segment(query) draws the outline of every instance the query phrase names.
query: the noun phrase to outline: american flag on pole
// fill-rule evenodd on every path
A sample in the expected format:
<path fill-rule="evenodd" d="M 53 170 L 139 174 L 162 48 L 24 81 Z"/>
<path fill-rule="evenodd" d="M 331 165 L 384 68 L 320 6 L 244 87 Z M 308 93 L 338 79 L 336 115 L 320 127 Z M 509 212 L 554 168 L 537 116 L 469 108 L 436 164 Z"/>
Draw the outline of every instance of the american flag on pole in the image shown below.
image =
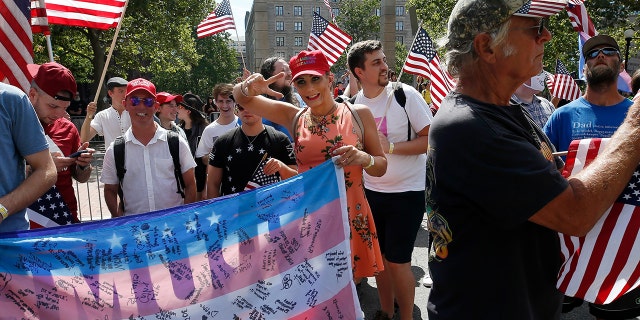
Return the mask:
<path fill-rule="evenodd" d="M 564 9 L 567 4 L 567 0 L 530 0 L 522 7 L 514 13 L 515 15 L 528 16 L 545 17 L 553 15 Z"/>
<path fill-rule="evenodd" d="M 330 14 L 332 20 L 335 25 L 335 17 L 333 13 L 332 8 L 330 5 L 329 0 L 324 0 L 324 3 L 326 7 L 327 7 Z"/>
<path fill-rule="evenodd" d="M 350 232 L 345 196 L 344 171 L 328 161 L 312 169 L 285 181 L 258 189 L 208 201 L 203 201 L 161 211 L 66 226 L 3 234 L 0 240 L 2 255 L 0 262 L 0 302 L 3 319 L 306 319 L 363 319 L 353 280 L 349 236 Z"/>
<path fill-rule="evenodd" d="M 220 32 L 231 29 L 235 29 L 235 25 L 233 17 L 229 0 L 223 0 L 197 27 L 197 37 L 202 38 L 213 35 Z"/>
<path fill-rule="evenodd" d="M 27 64 L 33 63 L 33 53 L 32 49 L 33 45 L 31 25 L 31 13 L 29 8 L 30 0 L 0 0 L 0 81 L 6 78 L 7 82 L 19 88 L 26 92 L 29 90 L 31 77 L 27 68 Z"/>
<path fill-rule="evenodd" d="M 67 205 L 55 185 L 54 186 L 27 208 L 28 217 L 30 221 L 31 229 L 53 227 L 55 226 L 66 225 L 74 223 L 72 215 Z"/>
<path fill-rule="evenodd" d="M 309 40 L 307 50 L 319 50 L 324 53 L 330 66 L 334 64 L 337 61 L 353 38 L 340 29 L 335 25 L 331 23 L 315 12 L 313 12 L 313 22 Z"/>
<path fill-rule="evenodd" d="M 403 71 L 407 73 L 429 78 L 431 83 L 430 88 L 432 103 L 432 107 L 437 110 L 445 96 L 455 87 L 456 83 L 455 79 L 448 74 L 442 67 L 437 53 L 434 48 L 433 43 L 426 31 L 421 27 L 418 32 L 407 58 L 403 67 Z"/>
<path fill-rule="evenodd" d="M 580 32 L 584 32 L 590 37 L 594 36 L 598 34 L 593 23 L 588 14 L 585 6 L 582 0 L 575 0 L 577 3 L 568 2 L 567 4 L 566 10 L 572 25 L 575 31 Z"/>
<path fill-rule="evenodd" d="M 547 81 L 547 86 L 549 89 L 551 95 L 558 98 L 567 100 L 572 101 L 578 99 L 582 94 L 580 88 L 572 77 L 567 69 L 561 61 L 557 59 L 556 62 L 556 67 L 555 74 L 548 74 Z"/>
<path fill-rule="evenodd" d="M 640 285 L 640 243 L 638 239 L 640 227 L 640 167 L 639 165 L 622 193 L 591 230 L 584 237 L 573 237 L 559 234 L 561 243 L 561 252 L 564 259 L 564 263 L 558 275 L 557 287 L 567 295 L 577 297 L 598 304 L 606 304 L 611 302 Z M 569 147 L 566 166 L 563 175 L 567 177 L 576 174 L 593 161 L 609 141 L 608 137 L 600 139 L 586 139 L 573 141 Z"/>
<path fill-rule="evenodd" d="M 266 163 L 269 159 L 266 152 L 258 165 L 254 171 L 252 176 L 244 189 L 245 191 L 255 189 L 260 187 L 275 183 L 281 180 L 279 175 L 275 174 L 268 176 L 264 173 L 264 167 Z"/>
<path fill-rule="evenodd" d="M 49 25 L 46 11 L 45 2 L 44 0 L 31 0 L 31 19 L 32 33 L 41 33 L 49 36 L 50 32 Z"/>
<path fill-rule="evenodd" d="M 121 19 L 121 16 L 125 8 L 126 0 L 46 0 L 46 5 L 48 20 L 50 24 L 84 27 L 98 29 L 107 29 L 116 27 Z"/>

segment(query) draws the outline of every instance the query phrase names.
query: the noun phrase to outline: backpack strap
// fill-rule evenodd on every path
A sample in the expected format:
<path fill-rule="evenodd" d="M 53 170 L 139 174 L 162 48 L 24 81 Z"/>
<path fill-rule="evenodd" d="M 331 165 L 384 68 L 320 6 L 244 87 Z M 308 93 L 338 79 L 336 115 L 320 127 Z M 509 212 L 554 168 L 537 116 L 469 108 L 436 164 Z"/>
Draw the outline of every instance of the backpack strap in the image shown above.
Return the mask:
<path fill-rule="evenodd" d="M 174 174 L 176 179 L 177 187 L 177 191 L 183 198 L 185 197 L 184 190 L 185 184 L 184 179 L 182 175 L 181 168 L 179 153 L 179 133 L 172 131 L 167 131 L 168 143 L 169 148 L 171 156 L 173 160 L 174 168 Z"/>
<path fill-rule="evenodd" d="M 126 170 L 124 163 L 125 147 L 125 143 L 124 136 L 118 136 L 114 142 L 114 156 L 117 176 L 118 178 L 118 195 L 120 198 L 120 205 L 124 213 L 124 201 L 122 184 L 123 180 Z"/>
<path fill-rule="evenodd" d="M 407 141 L 411 141 L 411 125 L 410 120 L 408 114 L 406 110 L 406 96 L 401 83 L 397 82 L 396 82 L 393 87 L 394 87 L 394 96 L 397 103 L 401 106 L 405 113 L 407 117 L 408 124 L 407 129 Z"/>

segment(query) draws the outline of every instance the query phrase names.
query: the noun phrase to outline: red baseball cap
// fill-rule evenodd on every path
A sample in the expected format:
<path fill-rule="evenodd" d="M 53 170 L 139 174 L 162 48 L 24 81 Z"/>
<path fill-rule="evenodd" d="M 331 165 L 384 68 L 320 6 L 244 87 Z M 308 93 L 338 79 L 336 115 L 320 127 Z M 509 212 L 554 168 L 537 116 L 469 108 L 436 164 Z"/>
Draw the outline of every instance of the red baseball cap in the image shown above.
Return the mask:
<path fill-rule="evenodd" d="M 54 62 L 48 62 L 41 65 L 35 64 L 28 64 L 27 67 L 31 76 L 38 88 L 50 96 L 57 100 L 67 101 L 71 101 L 77 91 L 77 85 L 74 77 L 69 69 L 58 63 Z M 58 93 L 62 91 L 65 91 L 69 93 L 71 97 L 59 96 Z"/>
<path fill-rule="evenodd" d="M 156 90 L 155 85 L 151 82 L 145 79 L 141 78 L 138 78 L 128 82 L 125 97 L 127 97 L 131 94 L 136 91 L 141 90 L 145 91 L 152 95 L 155 99 L 156 95 Z"/>
<path fill-rule="evenodd" d="M 328 63 L 324 54 L 319 50 L 312 51 L 302 51 L 297 55 L 291 58 L 289 64 L 292 74 L 292 79 L 296 79 L 298 76 L 306 74 L 321 76 L 325 75 L 326 73 L 330 71 L 330 67 Z"/>
<path fill-rule="evenodd" d="M 176 104 L 177 103 L 183 102 L 183 96 L 178 94 L 179 95 L 173 95 L 167 92 L 161 92 L 156 95 L 156 99 L 159 104 L 163 104 L 171 102 L 171 101 L 176 100 Z"/>

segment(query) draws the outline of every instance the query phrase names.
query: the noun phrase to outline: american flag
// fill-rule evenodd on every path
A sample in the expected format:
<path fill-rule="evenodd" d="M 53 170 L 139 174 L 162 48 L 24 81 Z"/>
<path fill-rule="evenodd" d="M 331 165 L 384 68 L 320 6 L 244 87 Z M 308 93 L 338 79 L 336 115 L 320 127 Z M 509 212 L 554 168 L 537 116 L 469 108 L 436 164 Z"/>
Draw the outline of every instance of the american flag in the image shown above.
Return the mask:
<path fill-rule="evenodd" d="M 571 76 L 568 70 L 560 60 L 556 60 L 556 68 L 555 75 L 549 74 L 547 78 L 547 86 L 549 89 L 551 95 L 558 98 L 567 100 L 572 101 L 578 99 L 582 94 L 580 89 L 575 81 Z"/>
<path fill-rule="evenodd" d="M 564 9 L 567 4 L 567 0 L 530 0 L 522 7 L 514 13 L 514 15 L 527 16 L 545 17 L 553 15 Z"/>
<path fill-rule="evenodd" d="M 564 259 L 564 263 L 558 275 L 557 287 L 567 295 L 577 297 L 598 304 L 606 304 L 611 302 L 628 292 L 640 284 L 640 242 L 637 237 L 640 226 L 640 165 L 636 170 L 622 193 L 591 230 L 584 237 L 573 237 L 559 234 L 561 243 L 561 252 Z M 567 177 L 576 174 L 593 161 L 609 141 L 608 137 L 603 139 L 586 139 L 573 141 L 569 148 L 566 165 L 563 175 Z"/>
<path fill-rule="evenodd" d="M 197 27 L 197 37 L 202 38 L 213 35 L 220 32 L 231 29 L 235 29 L 235 25 L 233 17 L 229 0 L 223 0 Z"/>
<path fill-rule="evenodd" d="M 40 197 L 32 204 L 28 207 L 27 211 L 30 222 L 31 229 L 51 227 L 70 224 L 74 223 L 72 215 L 67 205 L 64 201 L 62 196 L 55 185 Z"/>
<path fill-rule="evenodd" d="M 579 32 L 583 32 L 590 37 L 594 36 L 598 34 L 586 10 L 584 3 L 580 0 L 575 1 L 579 3 L 568 3 L 566 9 L 568 15 L 572 25 L 575 31 Z"/>
<path fill-rule="evenodd" d="M 274 174 L 269 176 L 265 175 L 264 170 L 264 166 L 268 160 L 266 152 L 265 155 L 260 162 L 254 172 L 250 180 L 246 186 L 244 190 L 250 190 L 258 188 L 267 185 L 275 183 L 281 180 L 279 174 Z"/>
<path fill-rule="evenodd" d="M 335 25 L 331 23 L 315 12 L 314 11 L 313 18 L 312 28 L 308 44 L 308 50 L 319 50 L 324 53 L 328 61 L 329 65 L 333 65 L 337 61 L 353 38 L 340 29 Z"/>
<path fill-rule="evenodd" d="M 31 24 L 33 33 L 41 33 L 46 35 L 50 35 L 50 31 L 48 21 L 45 4 L 45 0 L 31 0 Z"/>
<path fill-rule="evenodd" d="M 333 13 L 332 8 L 330 5 L 329 0 L 324 0 L 324 3 L 328 9 L 331 16 L 331 18 L 334 24 L 335 24 L 335 17 Z"/>
<path fill-rule="evenodd" d="M 31 15 L 29 7 L 29 0 L 0 0 L 0 81 L 6 78 L 8 83 L 20 88 L 26 92 L 30 86 L 30 75 L 27 68 L 27 64 L 33 63 L 32 38 L 31 22 L 30 24 Z"/>
<path fill-rule="evenodd" d="M 117 26 L 121 18 L 121 16 L 125 8 L 126 0 L 46 0 L 46 5 L 48 20 L 50 24 L 84 27 L 98 29 L 109 29 Z"/>
<path fill-rule="evenodd" d="M 455 79 L 445 72 L 440 63 L 440 60 L 434 48 L 433 43 L 426 31 L 422 28 L 420 28 L 403 67 L 403 71 L 412 74 L 424 77 L 430 79 L 431 85 L 430 89 L 432 101 L 432 106 L 437 110 L 445 96 L 454 88 L 456 83 Z"/>

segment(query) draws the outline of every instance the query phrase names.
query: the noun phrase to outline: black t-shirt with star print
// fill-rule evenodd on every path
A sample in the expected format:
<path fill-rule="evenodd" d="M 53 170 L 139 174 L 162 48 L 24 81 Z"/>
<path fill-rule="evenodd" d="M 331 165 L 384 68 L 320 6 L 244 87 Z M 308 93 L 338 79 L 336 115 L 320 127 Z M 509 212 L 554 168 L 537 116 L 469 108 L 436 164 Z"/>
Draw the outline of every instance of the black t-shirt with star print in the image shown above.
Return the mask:
<path fill-rule="evenodd" d="M 233 129 L 218 137 L 214 144 L 209 157 L 209 164 L 224 169 L 221 184 L 221 195 L 227 195 L 243 191 L 250 181 L 263 185 L 275 182 L 280 180 L 279 175 L 263 176 L 262 167 L 269 158 L 275 158 L 287 165 L 296 165 L 291 143 L 285 134 L 267 125 L 264 130 L 256 136 L 245 136 L 240 127 Z"/>

